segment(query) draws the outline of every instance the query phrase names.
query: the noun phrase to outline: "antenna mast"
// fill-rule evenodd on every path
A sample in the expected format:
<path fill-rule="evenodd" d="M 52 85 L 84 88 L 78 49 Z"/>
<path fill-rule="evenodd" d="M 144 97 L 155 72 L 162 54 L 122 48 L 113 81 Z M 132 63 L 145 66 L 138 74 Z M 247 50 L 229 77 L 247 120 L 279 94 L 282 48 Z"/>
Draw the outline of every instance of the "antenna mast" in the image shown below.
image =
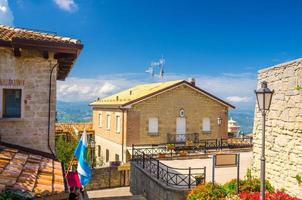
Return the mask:
<path fill-rule="evenodd" d="M 161 79 L 163 79 L 164 75 L 164 70 L 165 60 L 162 55 L 162 57 L 157 61 L 155 61 L 151 62 L 150 66 L 147 68 L 146 72 L 151 74 L 152 77 L 158 76 Z M 159 72 L 157 75 L 156 72 L 156 68 L 159 68 Z"/>

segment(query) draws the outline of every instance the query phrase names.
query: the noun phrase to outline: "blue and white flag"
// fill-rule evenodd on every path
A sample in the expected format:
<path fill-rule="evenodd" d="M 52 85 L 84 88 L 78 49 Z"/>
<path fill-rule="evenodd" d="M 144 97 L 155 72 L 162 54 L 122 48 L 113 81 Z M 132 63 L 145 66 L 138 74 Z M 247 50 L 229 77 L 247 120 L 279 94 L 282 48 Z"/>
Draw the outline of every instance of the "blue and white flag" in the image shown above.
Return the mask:
<path fill-rule="evenodd" d="M 86 159 L 87 155 L 88 145 L 87 141 L 87 137 L 86 130 L 84 130 L 84 131 L 77 147 L 74 153 L 75 158 L 76 157 L 78 161 L 78 165 L 77 169 L 79 176 L 81 185 L 84 186 L 86 186 L 89 182 L 91 178 L 91 170 L 89 165 Z"/>

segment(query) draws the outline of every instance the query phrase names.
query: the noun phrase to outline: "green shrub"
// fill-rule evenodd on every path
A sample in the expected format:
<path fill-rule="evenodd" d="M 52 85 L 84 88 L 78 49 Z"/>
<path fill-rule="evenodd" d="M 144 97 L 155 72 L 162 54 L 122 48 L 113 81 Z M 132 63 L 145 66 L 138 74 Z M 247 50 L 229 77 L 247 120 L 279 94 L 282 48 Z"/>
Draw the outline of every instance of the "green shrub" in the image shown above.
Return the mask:
<path fill-rule="evenodd" d="M 226 197 L 227 193 L 224 188 L 220 185 L 219 184 L 215 184 L 213 188 L 212 183 L 210 183 L 210 182 L 203 185 L 199 185 L 197 186 L 188 194 L 187 199 L 188 200 L 210 200 L 223 199 Z"/>

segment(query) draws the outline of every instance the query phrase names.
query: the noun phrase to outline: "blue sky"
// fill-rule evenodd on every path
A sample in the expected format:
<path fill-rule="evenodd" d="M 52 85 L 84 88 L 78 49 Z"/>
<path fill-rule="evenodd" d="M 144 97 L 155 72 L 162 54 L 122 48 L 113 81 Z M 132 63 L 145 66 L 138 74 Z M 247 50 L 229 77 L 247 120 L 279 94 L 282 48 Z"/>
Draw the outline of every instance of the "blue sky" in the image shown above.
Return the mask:
<path fill-rule="evenodd" d="M 163 55 L 166 60 L 165 71 L 167 80 L 182 78 L 196 77 L 199 86 L 227 100 L 241 108 L 247 108 L 252 109 L 254 105 L 254 97 L 253 90 L 256 85 L 257 70 L 286 61 L 301 57 L 302 36 L 302 1 L 242 1 L 238 0 L 222 1 L 210 0 L 206 1 L 160 0 L 28 0 L 0 0 L 0 23 L 16 26 L 56 32 L 58 34 L 78 38 L 84 43 L 84 48 L 68 79 L 64 82 L 59 82 L 58 93 L 58 99 L 65 101 L 90 101 L 99 96 L 105 96 L 122 89 L 141 83 L 157 81 L 144 72 L 150 62 L 158 59 Z"/>

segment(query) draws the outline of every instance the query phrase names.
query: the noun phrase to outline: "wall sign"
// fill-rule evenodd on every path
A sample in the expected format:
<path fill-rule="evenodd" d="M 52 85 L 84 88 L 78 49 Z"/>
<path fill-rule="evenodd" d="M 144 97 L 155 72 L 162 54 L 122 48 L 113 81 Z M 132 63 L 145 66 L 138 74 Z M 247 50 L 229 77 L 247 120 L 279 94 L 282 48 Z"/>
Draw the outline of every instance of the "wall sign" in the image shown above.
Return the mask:
<path fill-rule="evenodd" d="M 0 85 L 3 86 L 24 86 L 25 82 L 25 80 L 11 79 L 0 79 Z"/>

